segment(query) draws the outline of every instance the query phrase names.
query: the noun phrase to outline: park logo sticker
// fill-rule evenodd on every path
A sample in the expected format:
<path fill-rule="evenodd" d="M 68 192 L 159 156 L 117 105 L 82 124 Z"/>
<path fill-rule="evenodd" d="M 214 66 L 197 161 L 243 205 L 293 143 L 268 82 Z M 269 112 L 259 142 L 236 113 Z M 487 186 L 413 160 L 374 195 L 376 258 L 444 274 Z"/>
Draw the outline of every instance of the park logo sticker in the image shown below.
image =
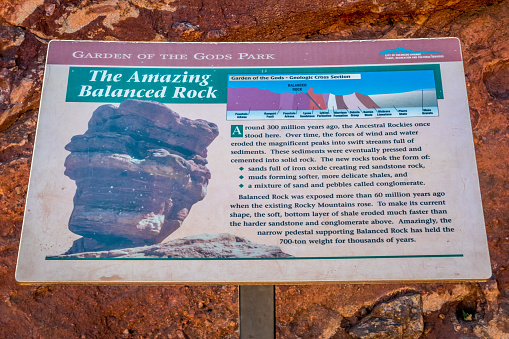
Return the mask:
<path fill-rule="evenodd" d="M 390 49 L 386 50 L 380 52 L 380 55 L 384 55 L 386 60 L 391 60 L 412 59 L 435 59 L 444 58 L 444 54 L 442 52 L 432 51 L 417 51 L 411 50 L 404 48 L 399 47 L 399 48 Z"/>

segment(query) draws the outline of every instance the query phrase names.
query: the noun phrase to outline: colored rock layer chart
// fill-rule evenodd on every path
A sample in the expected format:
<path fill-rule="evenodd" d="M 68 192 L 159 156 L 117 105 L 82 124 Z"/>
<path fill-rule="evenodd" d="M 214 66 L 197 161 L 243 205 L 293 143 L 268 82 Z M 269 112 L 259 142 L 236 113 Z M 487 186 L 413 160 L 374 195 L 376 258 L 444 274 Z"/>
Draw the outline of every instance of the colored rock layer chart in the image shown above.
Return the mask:
<path fill-rule="evenodd" d="M 366 72 L 351 74 L 314 74 L 292 75 L 230 75 L 228 85 L 227 120 L 304 119 L 359 118 L 394 117 L 438 116 L 438 103 L 434 75 L 431 70 L 413 70 L 411 71 L 398 71 Z"/>

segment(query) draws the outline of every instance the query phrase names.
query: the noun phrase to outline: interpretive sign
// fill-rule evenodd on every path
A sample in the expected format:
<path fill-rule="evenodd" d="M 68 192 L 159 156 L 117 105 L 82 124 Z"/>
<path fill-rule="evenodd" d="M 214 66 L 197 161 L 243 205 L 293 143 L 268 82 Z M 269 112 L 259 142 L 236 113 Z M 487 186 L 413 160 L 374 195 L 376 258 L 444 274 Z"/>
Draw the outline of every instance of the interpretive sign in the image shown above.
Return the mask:
<path fill-rule="evenodd" d="M 16 277 L 21 282 L 262 283 L 488 279 L 491 274 L 459 41 L 453 38 L 402 40 L 267 43 L 162 43 L 51 41 L 49 49 Z"/>

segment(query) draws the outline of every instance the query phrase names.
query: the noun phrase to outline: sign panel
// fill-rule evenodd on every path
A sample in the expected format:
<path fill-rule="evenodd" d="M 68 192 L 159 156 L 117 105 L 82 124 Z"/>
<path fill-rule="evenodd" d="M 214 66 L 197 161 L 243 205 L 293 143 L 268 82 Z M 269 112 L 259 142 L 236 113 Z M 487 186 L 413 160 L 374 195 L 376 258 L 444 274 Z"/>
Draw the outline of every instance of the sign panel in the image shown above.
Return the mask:
<path fill-rule="evenodd" d="M 50 43 L 16 277 L 20 282 L 171 283 L 290 283 L 295 282 L 479 280 L 491 277 L 459 40 L 451 38 L 437 39 L 271 43 L 154 43 L 55 41 Z"/>

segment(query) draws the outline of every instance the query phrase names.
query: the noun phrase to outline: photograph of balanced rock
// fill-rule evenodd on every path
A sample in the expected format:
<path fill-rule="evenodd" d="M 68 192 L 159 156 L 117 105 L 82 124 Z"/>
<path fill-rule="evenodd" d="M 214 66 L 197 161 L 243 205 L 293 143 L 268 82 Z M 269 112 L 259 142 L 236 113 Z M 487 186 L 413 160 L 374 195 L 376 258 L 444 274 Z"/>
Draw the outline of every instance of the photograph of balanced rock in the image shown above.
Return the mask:
<path fill-rule="evenodd" d="M 165 258 L 280 257 L 289 256 L 276 247 L 253 243 L 244 238 L 229 234 L 202 234 L 161 243 L 183 224 L 193 205 L 205 197 L 211 174 L 207 166 L 207 148 L 219 134 L 216 124 L 200 119 L 192 120 L 180 116 L 162 103 L 129 99 L 124 101 L 117 107 L 113 105 L 102 105 L 94 111 L 85 134 L 75 136 L 65 147 L 70 153 L 65 160 L 65 175 L 75 181 L 77 189 L 74 198 L 74 207 L 68 225 L 70 231 L 81 236 L 66 253 L 48 258 Z"/>

